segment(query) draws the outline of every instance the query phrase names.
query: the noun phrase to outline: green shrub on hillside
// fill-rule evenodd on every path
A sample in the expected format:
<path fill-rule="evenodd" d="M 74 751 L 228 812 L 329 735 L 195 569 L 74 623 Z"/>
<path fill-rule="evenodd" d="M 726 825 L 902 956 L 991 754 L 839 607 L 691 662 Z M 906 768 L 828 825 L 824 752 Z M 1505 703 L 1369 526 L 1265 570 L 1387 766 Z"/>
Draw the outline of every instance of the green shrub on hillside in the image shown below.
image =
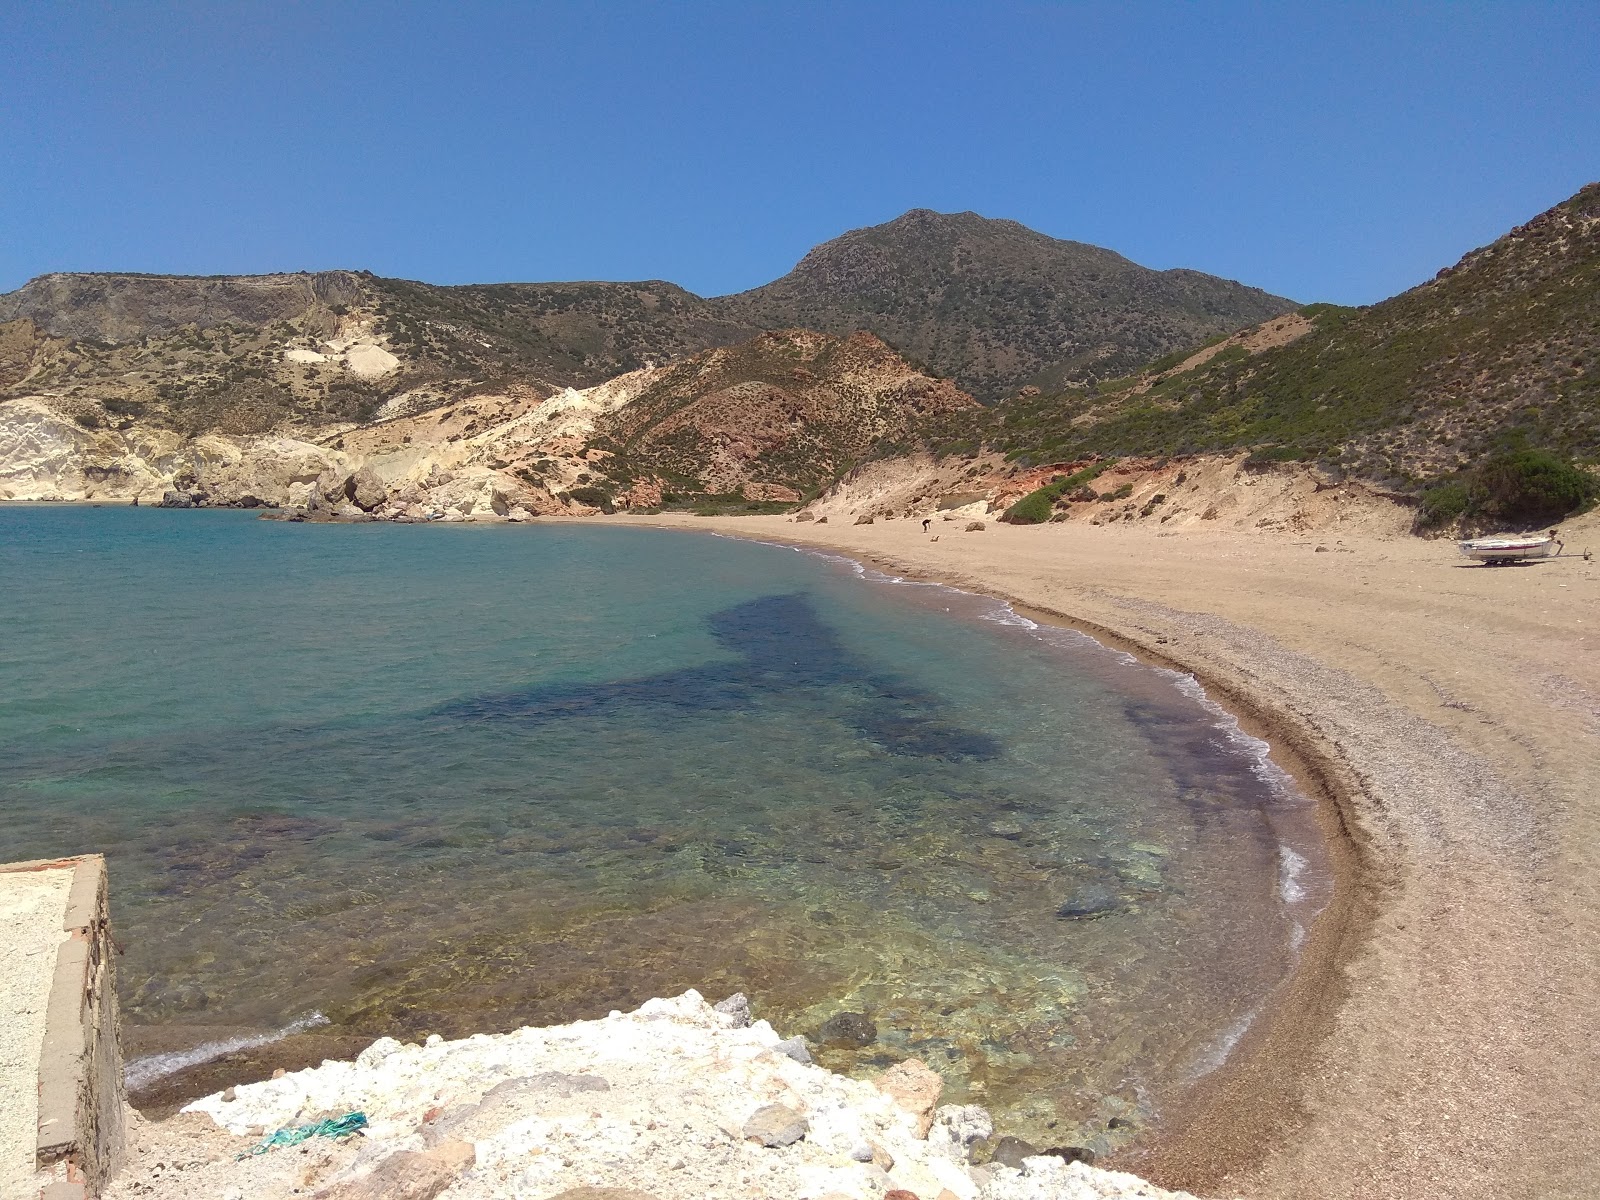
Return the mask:
<path fill-rule="evenodd" d="M 1117 459 L 1111 458 L 1100 461 L 1064 477 L 1060 477 L 1028 494 L 1013 504 L 1001 517 L 1001 521 L 1014 524 L 1031 524 L 1042 523 L 1049 520 L 1057 499 L 1090 482 L 1114 465 Z"/>
<path fill-rule="evenodd" d="M 1600 476 L 1544 450 L 1522 449 L 1495 454 L 1462 474 L 1437 481 L 1423 492 L 1416 522 L 1417 529 L 1439 529 L 1458 519 L 1478 524 L 1533 525 L 1556 521 L 1591 504 L 1600 494 Z"/>
<path fill-rule="evenodd" d="M 1002 516 L 1001 521 L 1014 524 L 1033 524 L 1047 522 L 1052 514 L 1055 495 L 1052 484 L 1035 490 L 1013 504 Z"/>

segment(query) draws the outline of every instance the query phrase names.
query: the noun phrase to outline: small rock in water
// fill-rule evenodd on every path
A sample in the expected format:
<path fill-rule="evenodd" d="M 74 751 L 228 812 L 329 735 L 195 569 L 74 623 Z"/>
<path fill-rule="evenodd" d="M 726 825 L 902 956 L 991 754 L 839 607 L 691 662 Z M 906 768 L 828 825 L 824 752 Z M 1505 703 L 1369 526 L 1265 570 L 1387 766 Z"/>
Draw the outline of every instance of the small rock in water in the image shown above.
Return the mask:
<path fill-rule="evenodd" d="M 1091 885 L 1080 889 L 1056 910 L 1056 916 L 1061 919 L 1080 920 L 1095 919 L 1117 911 L 1122 905 L 1122 900 L 1114 891 L 1101 885 Z"/>
<path fill-rule="evenodd" d="M 1024 1158 L 1038 1155 L 1038 1150 L 1023 1139 L 1008 1135 L 1001 1138 L 994 1148 L 991 1161 L 998 1164 L 1020 1170 Z"/>
<path fill-rule="evenodd" d="M 747 996 L 741 992 L 737 992 L 714 1005 L 715 1011 L 728 1015 L 733 1018 L 733 1027 L 742 1028 L 750 1026 L 752 1018 L 750 1004 Z"/>
<path fill-rule="evenodd" d="M 1056 1157 L 1068 1163 L 1077 1162 L 1082 1162 L 1088 1165 L 1092 1164 L 1096 1157 L 1095 1152 L 1091 1149 L 1079 1146 L 1067 1146 L 1063 1147 L 1052 1147 L 1040 1152 L 1046 1155 Z"/>
<path fill-rule="evenodd" d="M 836 1014 L 823 1023 L 818 1032 L 818 1039 L 824 1046 L 845 1046 L 857 1048 L 869 1045 L 877 1039 L 877 1028 L 874 1022 L 862 1013 L 846 1011 Z"/>
<path fill-rule="evenodd" d="M 797 1036 L 779 1042 L 772 1048 L 805 1066 L 813 1061 L 804 1036 Z"/>
<path fill-rule="evenodd" d="M 804 1117 L 785 1105 L 775 1103 L 766 1105 L 756 1110 L 746 1122 L 743 1129 L 744 1138 L 770 1148 L 781 1148 L 792 1144 L 804 1138 L 808 1130 L 808 1124 Z"/>

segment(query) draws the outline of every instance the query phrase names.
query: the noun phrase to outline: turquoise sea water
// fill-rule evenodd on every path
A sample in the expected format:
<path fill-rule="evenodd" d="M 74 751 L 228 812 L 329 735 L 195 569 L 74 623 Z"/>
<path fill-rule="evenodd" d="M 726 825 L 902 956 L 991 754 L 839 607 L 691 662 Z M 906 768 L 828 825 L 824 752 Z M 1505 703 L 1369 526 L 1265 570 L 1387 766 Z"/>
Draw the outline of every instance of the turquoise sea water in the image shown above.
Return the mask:
<path fill-rule="evenodd" d="M 887 580 L 841 559 L 698 534 L 587 526 L 310 526 L 260 521 L 249 513 L 0 507 L 0 812 L 5 860 L 99 850 L 109 855 L 125 1017 L 136 1023 L 272 1031 L 314 1012 L 353 1033 L 462 1033 L 591 1016 L 694 986 L 713 999 L 740 989 L 781 1032 L 813 1035 L 834 1012 L 865 1012 L 878 1026 L 875 1042 L 820 1051 L 831 1067 L 862 1072 L 915 1053 L 947 1075 L 947 1100 L 989 1103 L 1005 1126 L 1045 1143 L 1101 1138 L 1109 1115 L 1137 1123 L 1211 1065 L 1291 967 L 1301 928 L 1326 888 L 1307 803 L 1192 685 L 1063 630 L 1038 629 L 989 598 Z"/>

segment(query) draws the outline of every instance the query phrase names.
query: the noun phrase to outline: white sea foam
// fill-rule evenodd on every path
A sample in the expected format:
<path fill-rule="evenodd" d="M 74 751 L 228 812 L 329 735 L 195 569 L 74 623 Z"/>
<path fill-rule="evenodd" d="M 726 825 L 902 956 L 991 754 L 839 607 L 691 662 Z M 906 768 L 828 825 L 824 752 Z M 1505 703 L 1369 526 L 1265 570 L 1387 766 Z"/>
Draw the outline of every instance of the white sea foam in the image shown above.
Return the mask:
<path fill-rule="evenodd" d="M 1280 845 L 1279 893 L 1285 904 L 1295 904 L 1304 900 L 1307 894 L 1305 886 L 1301 881 L 1301 877 L 1309 864 L 1307 859 L 1287 846 Z"/>
<path fill-rule="evenodd" d="M 329 1024 L 329 1020 L 321 1012 L 314 1012 L 275 1031 L 263 1034 L 242 1036 L 205 1043 L 185 1050 L 149 1055 L 132 1060 L 125 1065 L 124 1076 L 126 1087 L 132 1091 L 140 1090 L 162 1078 L 235 1052 L 261 1047 L 313 1028 Z"/>
<path fill-rule="evenodd" d="M 1192 1066 L 1190 1074 L 1191 1079 L 1197 1079 L 1211 1073 L 1222 1066 L 1258 1016 L 1261 1006 L 1257 1004 L 1222 1031 L 1200 1055 Z"/>

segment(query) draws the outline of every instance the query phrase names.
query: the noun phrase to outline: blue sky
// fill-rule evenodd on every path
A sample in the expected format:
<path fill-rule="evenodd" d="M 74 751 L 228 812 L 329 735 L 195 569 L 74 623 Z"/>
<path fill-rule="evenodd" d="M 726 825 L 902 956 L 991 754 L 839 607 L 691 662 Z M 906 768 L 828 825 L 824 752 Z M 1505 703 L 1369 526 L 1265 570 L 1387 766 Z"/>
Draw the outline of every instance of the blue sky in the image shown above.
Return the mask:
<path fill-rule="evenodd" d="M 1368 303 L 1410 286 L 1600 176 L 1600 4 L 1366 5 L 799 3 L 556 4 L 0 3 L 0 291 L 53 269 L 224 273 L 348 267 L 437 282 L 668 278 L 705 295 L 740 290 L 782 275 L 814 243 L 919 206 L 1013 218 L 1051 235 L 1105 245 L 1151 267 L 1191 266 L 1304 300 Z"/>

